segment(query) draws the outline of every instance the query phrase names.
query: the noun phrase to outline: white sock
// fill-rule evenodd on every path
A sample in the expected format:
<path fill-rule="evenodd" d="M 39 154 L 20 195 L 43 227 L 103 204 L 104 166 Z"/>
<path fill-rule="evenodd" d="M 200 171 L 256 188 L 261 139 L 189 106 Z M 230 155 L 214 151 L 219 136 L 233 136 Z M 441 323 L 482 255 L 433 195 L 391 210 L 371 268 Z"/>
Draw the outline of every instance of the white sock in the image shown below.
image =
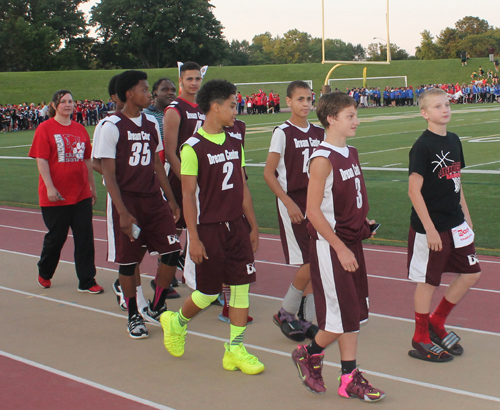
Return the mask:
<path fill-rule="evenodd" d="M 303 311 L 305 320 L 312 323 L 314 321 L 315 313 L 315 303 L 313 294 L 312 293 L 305 296 L 304 303 Z"/>
<path fill-rule="evenodd" d="M 136 297 L 138 309 L 141 312 L 146 308 L 148 307 L 148 304 L 144 296 L 142 288 L 142 285 L 136 287 Z"/>
<path fill-rule="evenodd" d="M 291 314 L 296 314 L 300 307 L 303 291 L 298 290 L 291 284 L 289 289 L 283 300 L 282 306 L 285 311 Z"/>

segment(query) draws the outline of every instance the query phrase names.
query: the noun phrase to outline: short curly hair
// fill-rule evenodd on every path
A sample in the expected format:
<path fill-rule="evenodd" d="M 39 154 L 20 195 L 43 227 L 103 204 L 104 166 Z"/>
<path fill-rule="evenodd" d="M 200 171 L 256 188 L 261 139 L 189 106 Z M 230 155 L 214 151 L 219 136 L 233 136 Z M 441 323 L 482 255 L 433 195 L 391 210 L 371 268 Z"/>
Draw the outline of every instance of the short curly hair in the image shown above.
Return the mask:
<path fill-rule="evenodd" d="M 221 104 L 231 96 L 236 94 L 237 90 L 236 86 L 230 82 L 225 80 L 219 79 L 215 79 L 209 81 L 202 86 L 197 95 L 196 101 L 201 111 L 205 114 L 209 112 L 211 104 L 214 102 L 221 103 Z"/>
<path fill-rule="evenodd" d="M 146 72 L 142 71 L 134 70 L 129 70 L 120 74 L 116 82 L 115 87 L 115 92 L 118 97 L 122 102 L 126 103 L 126 95 L 127 91 L 137 85 L 142 80 L 147 80 L 148 77 Z"/>

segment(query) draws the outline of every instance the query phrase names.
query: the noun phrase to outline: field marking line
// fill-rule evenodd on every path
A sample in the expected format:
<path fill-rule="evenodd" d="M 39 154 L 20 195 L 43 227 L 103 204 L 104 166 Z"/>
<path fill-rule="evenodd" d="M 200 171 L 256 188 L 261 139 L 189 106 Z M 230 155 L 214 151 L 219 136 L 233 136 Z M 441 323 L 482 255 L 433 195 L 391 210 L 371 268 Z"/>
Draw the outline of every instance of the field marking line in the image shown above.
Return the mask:
<path fill-rule="evenodd" d="M 486 163 L 479 164 L 467 165 L 467 168 L 476 167 L 480 166 L 493 164 L 498 163 L 500 163 L 500 159 L 499 161 L 495 161 Z"/>
<path fill-rule="evenodd" d="M 30 145 L 26 145 L 10 146 L 0 146 L 0 149 L 5 149 L 18 148 L 31 147 L 31 143 Z"/>
<path fill-rule="evenodd" d="M 54 374 L 100 390 L 141 404 L 146 405 L 159 410 L 175 410 L 174 408 L 162 405 L 115 389 L 71 374 L 33 361 L 4 351 L 0 350 L 0 355 L 19 362 Z"/>
<path fill-rule="evenodd" d="M 11 159 L 28 160 L 34 160 L 34 158 L 28 157 L 23 157 L 7 156 L 0 156 L 0 159 Z"/>
<path fill-rule="evenodd" d="M 439 385 L 401 377 L 389 374 L 363 369 L 366 373 L 390 380 L 433 389 L 466 396 L 500 403 L 500 397 L 485 395 L 468 391 Z M 127 319 L 127 316 L 99 309 L 92 308 L 85 306 L 49 297 L 0 286 L 0 290 L 8 291 L 65 305 L 115 317 Z M 285 357 L 290 357 L 290 352 L 284 352 L 279 350 L 266 348 L 261 346 L 250 344 L 246 344 L 246 346 L 264 352 Z M 223 338 L 199 332 L 187 330 L 188 334 L 199 337 L 216 341 L 227 342 L 227 338 Z M 340 364 L 334 362 L 326 361 L 323 363 L 330 367 L 341 368 Z M 160 325 L 148 323 L 148 326 L 152 325 L 160 328 Z M 155 407 L 162 409 L 171 409 L 164 407 Z M 469 329 L 460 328 L 461 332 Z M 500 336 L 500 334 L 493 333 L 491 335 Z M 82 379 L 84 384 L 86 379 Z"/>

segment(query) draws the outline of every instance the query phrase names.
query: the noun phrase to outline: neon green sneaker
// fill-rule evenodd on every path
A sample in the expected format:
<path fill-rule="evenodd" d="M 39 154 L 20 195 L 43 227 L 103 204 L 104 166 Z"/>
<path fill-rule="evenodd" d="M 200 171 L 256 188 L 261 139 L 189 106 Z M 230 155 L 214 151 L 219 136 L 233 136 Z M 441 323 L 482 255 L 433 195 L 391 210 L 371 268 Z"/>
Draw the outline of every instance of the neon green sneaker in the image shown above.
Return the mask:
<path fill-rule="evenodd" d="M 170 311 L 165 311 L 160 317 L 160 321 L 162 328 L 164 332 L 164 343 L 165 347 L 170 354 L 175 357 L 179 357 L 184 354 L 184 350 L 185 340 L 187 332 L 187 327 L 185 324 L 180 334 L 176 333 L 172 330 L 171 321 L 175 320 L 176 312 Z"/>
<path fill-rule="evenodd" d="M 225 353 L 223 359 L 223 366 L 225 370 L 234 371 L 240 369 L 243 373 L 248 374 L 258 374 L 264 371 L 265 368 L 264 364 L 259 361 L 257 357 L 247 352 L 246 349 L 242 343 L 238 345 L 234 352 L 230 352 L 230 347 L 228 343 L 224 344 L 225 349 Z"/>

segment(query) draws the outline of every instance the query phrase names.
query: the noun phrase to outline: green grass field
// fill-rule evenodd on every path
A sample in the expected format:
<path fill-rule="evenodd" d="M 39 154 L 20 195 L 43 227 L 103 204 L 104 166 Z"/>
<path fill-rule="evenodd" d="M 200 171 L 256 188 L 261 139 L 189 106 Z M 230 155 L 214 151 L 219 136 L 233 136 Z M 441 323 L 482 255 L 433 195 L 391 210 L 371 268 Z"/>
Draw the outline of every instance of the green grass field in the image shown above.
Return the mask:
<path fill-rule="evenodd" d="M 350 138 L 349 143 L 358 149 L 368 190 L 370 209 L 369 216 L 382 224 L 373 243 L 405 246 L 409 224 L 410 202 L 407 195 L 408 183 L 407 171 L 397 169 L 407 168 L 409 148 L 427 125 L 421 117 L 417 107 L 359 109 L 361 124 L 358 128 L 356 137 Z M 500 199 L 500 135 L 499 131 L 500 105 L 495 104 L 453 106 L 453 116 L 448 129 L 461 137 L 464 150 L 467 168 L 462 175 L 462 182 L 476 233 L 476 245 L 480 253 L 500 256 L 500 236 L 498 232 L 500 217 L 498 206 Z M 246 146 L 247 172 L 261 233 L 278 233 L 278 228 L 274 197 L 265 183 L 262 175 L 273 128 L 289 118 L 289 113 L 270 115 L 241 116 L 247 125 Z M 0 135 L 0 181 L 2 188 L 0 203 L 4 205 L 37 207 L 37 174 L 36 163 L 32 160 L 15 158 L 26 158 L 34 133 L 25 131 Z M 98 183 L 98 202 L 95 208 L 95 214 L 104 215 L 105 207 L 105 188 Z M 315 113 L 311 112 L 310 121 L 317 122 Z M 89 135 L 93 133 L 93 127 L 88 127 Z"/>
<path fill-rule="evenodd" d="M 97 99 L 108 100 L 107 89 L 109 79 L 124 70 L 90 70 L 84 71 L 22 72 L 0 72 L 0 104 L 50 101 L 54 92 L 60 89 L 70 89 L 75 99 Z M 431 83 L 470 82 L 470 74 L 481 65 L 486 70 L 494 66 L 487 58 L 470 59 L 468 67 L 462 67 L 459 59 L 439 60 L 410 60 L 394 61 L 389 65 L 367 65 L 367 77 L 394 76 L 408 76 L 408 85 L 414 86 Z M 235 83 L 292 81 L 297 80 L 312 80 L 314 88 L 318 94 L 332 65 L 324 65 L 319 62 L 309 64 L 300 64 L 222 67 L 209 67 L 205 80 L 222 78 Z M 346 65 L 336 69 L 331 78 L 353 78 L 362 77 L 364 65 Z M 176 68 L 146 70 L 152 85 L 160 77 L 168 77 L 175 81 L 178 77 Z M 390 81 L 384 85 L 397 86 L 401 84 Z M 377 82 L 371 85 L 376 86 L 381 84 Z M 264 87 L 267 93 L 270 88 Z"/>

